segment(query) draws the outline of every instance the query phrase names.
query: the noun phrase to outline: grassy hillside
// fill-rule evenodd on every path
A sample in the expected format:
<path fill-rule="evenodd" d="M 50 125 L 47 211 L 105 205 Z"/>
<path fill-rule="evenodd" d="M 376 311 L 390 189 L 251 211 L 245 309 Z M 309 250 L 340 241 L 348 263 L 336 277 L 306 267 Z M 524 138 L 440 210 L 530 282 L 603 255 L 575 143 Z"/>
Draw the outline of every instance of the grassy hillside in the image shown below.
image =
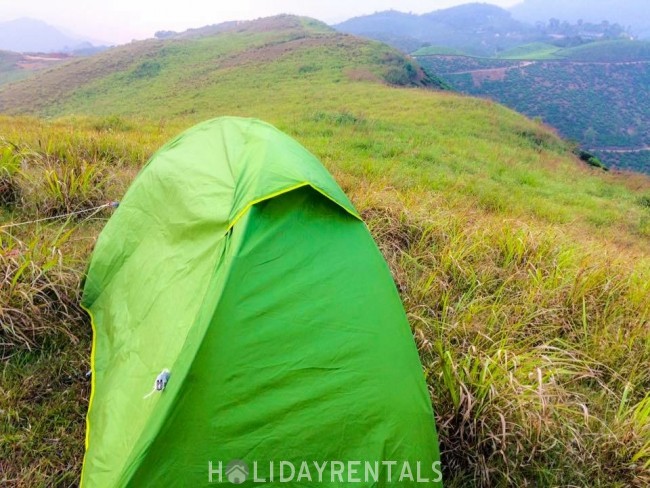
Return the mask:
<path fill-rule="evenodd" d="M 572 47 L 565 48 L 552 44 L 540 42 L 525 44 L 500 53 L 496 57 L 500 59 L 541 60 L 560 60 L 580 62 L 620 63 L 650 61 L 650 42 L 644 41 L 634 41 L 622 40 L 614 40 L 591 42 Z M 445 54 L 445 53 L 426 52 L 414 53 L 414 55 Z"/>
<path fill-rule="evenodd" d="M 7 51 L 0 51 L 0 86 L 10 82 L 24 79 L 38 72 L 66 61 L 70 56 L 66 54 L 23 54 Z"/>
<path fill-rule="evenodd" d="M 499 53 L 496 57 L 500 59 L 522 59 L 529 60 L 552 59 L 558 59 L 555 55 L 561 48 L 552 44 L 541 42 L 536 42 L 532 43 L 524 44 L 508 50 Z"/>
<path fill-rule="evenodd" d="M 414 56 L 428 56 L 439 55 L 462 56 L 468 56 L 468 54 L 460 50 L 453 48 L 442 46 L 427 46 L 418 49 L 411 54 Z"/>
<path fill-rule="evenodd" d="M 79 474 L 88 386 L 89 324 L 77 305 L 80 281 L 95 239 L 111 210 L 91 208 L 119 198 L 154 150 L 180 130 L 209 117 L 229 114 L 263 118 L 296 138 L 323 161 L 363 215 L 389 263 L 409 316 L 428 382 L 440 434 L 447 486 L 646 486 L 650 479 L 650 284 L 650 179 L 641 175 L 605 173 L 582 164 L 550 129 L 491 102 L 431 90 L 391 86 L 387 80 L 415 84 L 427 83 L 418 68 L 385 46 L 337 34 L 312 20 L 284 17 L 243 24 L 213 36 L 141 42 L 58 68 L 2 90 L 0 100 L 4 111 L 29 112 L 34 116 L 0 116 L 0 280 L 0 340 L 4 362 L 0 381 L 0 480 L 19 486 L 74 486 Z M 85 210 L 81 216 L 11 227 L 5 225 Z"/>
<path fill-rule="evenodd" d="M 247 24 L 235 25 L 213 36 L 202 36 L 186 39 L 150 40 L 123 46 L 89 58 L 78 59 L 63 67 L 53 69 L 38 77 L 0 91 L 0 111 L 7 113 L 37 113 L 51 115 L 74 113 L 175 115 L 212 109 L 220 103 L 231 103 L 219 95 L 239 90 L 246 98 L 239 100 L 242 106 L 257 104 L 258 95 L 265 91 L 272 92 L 275 98 L 292 98 L 304 90 L 317 92 L 319 86 L 331 86 L 351 79 L 368 80 L 381 80 L 398 85 L 427 85 L 429 80 L 419 68 L 396 51 L 384 45 L 338 34 L 319 21 L 282 16 Z M 279 78 L 293 83 L 277 84 Z"/>
<path fill-rule="evenodd" d="M 23 78 L 26 73 L 22 70 L 20 68 L 18 64 L 22 56 L 20 54 L 7 51 L 0 51 L 0 85 L 12 81 Z"/>
<path fill-rule="evenodd" d="M 616 40 L 614 41 L 609 41 L 590 43 L 570 48 L 563 49 L 557 53 L 558 58 L 572 61 L 585 62 L 608 62 L 612 63 L 631 62 L 650 61 L 650 41 L 638 41 Z"/>
<path fill-rule="evenodd" d="M 647 128 L 650 121 L 650 108 L 640 101 L 650 96 L 650 42 L 607 41 L 586 44 L 576 47 L 562 49 L 549 45 L 531 43 L 503 53 L 496 59 L 441 55 L 415 57 L 425 68 L 436 74 L 454 89 L 464 93 L 491 98 L 531 117 L 537 117 L 556 128 L 564 136 L 577 141 L 589 151 L 598 155 L 605 163 L 615 167 L 650 172 L 650 139 Z"/>

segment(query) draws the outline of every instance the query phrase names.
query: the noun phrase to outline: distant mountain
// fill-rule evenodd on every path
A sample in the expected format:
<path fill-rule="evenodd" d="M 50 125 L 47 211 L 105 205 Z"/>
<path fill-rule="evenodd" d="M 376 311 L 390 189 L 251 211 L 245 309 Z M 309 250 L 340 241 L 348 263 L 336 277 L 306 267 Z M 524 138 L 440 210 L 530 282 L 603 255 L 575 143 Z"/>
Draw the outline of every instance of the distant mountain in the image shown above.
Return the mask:
<path fill-rule="evenodd" d="M 427 45 L 441 45 L 462 50 L 468 53 L 478 55 L 492 55 L 501 50 L 508 49 L 522 43 L 532 35 L 532 27 L 513 19 L 510 12 L 499 7 L 483 3 L 472 3 L 420 15 L 408 14 L 395 11 L 387 11 L 354 18 L 334 26 L 338 31 L 372 38 L 386 42 L 409 53 Z"/>
<path fill-rule="evenodd" d="M 87 53 L 89 48 L 96 51 L 95 47 L 82 39 L 76 38 L 63 33 L 58 29 L 42 21 L 28 18 L 23 18 L 5 22 L 0 22 L 0 49 L 9 51 L 20 52 L 72 52 L 78 49 L 84 49 Z"/>
<path fill-rule="evenodd" d="M 650 18 L 647 14 L 649 1 L 644 0 L 525 0 L 510 9 L 515 19 L 528 22 L 545 22 L 552 18 L 562 21 L 576 22 L 580 20 L 599 23 L 603 21 L 618 23 L 625 27 L 630 27 L 633 34 L 642 38 L 650 38 Z"/>

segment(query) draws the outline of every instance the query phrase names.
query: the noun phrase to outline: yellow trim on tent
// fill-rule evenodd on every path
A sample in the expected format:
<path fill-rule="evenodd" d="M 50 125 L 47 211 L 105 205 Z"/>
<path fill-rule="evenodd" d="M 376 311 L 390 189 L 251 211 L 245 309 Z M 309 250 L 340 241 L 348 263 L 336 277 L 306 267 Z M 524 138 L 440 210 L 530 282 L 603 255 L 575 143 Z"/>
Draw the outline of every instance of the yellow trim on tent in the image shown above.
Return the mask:
<path fill-rule="evenodd" d="M 341 204 L 325 192 L 324 191 L 308 182 L 302 182 L 254 200 L 248 203 L 235 217 L 230 223 L 227 229 L 227 232 L 231 230 L 234 225 L 249 211 L 251 207 L 259 203 L 282 195 L 306 186 L 309 186 L 330 200 L 338 206 L 342 208 L 351 215 L 357 219 L 362 220 L 361 216 L 354 212 L 352 210 Z"/>
<path fill-rule="evenodd" d="M 79 488 L 83 487 L 84 471 L 86 465 L 85 460 L 89 445 L 90 427 L 90 414 L 95 392 L 95 383 L 96 379 L 95 368 L 96 338 L 96 330 L 94 317 L 91 311 L 83 305 L 80 305 L 83 310 L 89 315 L 91 322 L 92 335 L 91 358 L 90 362 L 91 366 L 91 390 L 86 420 L 85 447 L 84 460 L 82 464 L 82 469 Z"/>

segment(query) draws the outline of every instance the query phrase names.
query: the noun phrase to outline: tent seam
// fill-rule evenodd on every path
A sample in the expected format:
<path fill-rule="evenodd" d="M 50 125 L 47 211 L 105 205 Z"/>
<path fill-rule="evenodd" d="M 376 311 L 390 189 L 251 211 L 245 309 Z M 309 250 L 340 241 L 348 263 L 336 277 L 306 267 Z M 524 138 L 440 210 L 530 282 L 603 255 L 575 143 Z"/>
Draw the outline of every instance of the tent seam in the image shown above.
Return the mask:
<path fill-rule="evenodd" d="M 91 427 L 90 416 L 96 389 L 95 359 L 96 353 L 96 328 L 94 316 L 89 308 L 80 303 L 81 308 L 89 315 L 91 323 L 92 335 L 91 356 L 90 360 L 91 370 L 91 390 L 88 409 L 86 416 L 85 448 L 84 459 L 82 465 L 82 469 L 79 488 L 82 488 L 84 481 L 84 473 L 86 466 L 86 457 L 88 452 L 90 432 Z"/>
<path fill-rule="evenodd" d="M 217 262 L 224 257 L 228 250 L 224 250 L 224 254 L 220 258 L 214 265 L 211 277 L 211 281 L 206 288 L 205 292 L 201 300 L 201 309 L 204 305 L 209 296 L 211 282 L 217 275 L 217 269 L 221 263 Z M 232 261 L 226 268 L 224 274 L 223 286 L 222 286 L 218 297 L 215 301 L 215 310 L 219 305 L 224 291 L 229 280 L 232 269 Z M 125 479 L 125 474 L 123 471 L 120 481 L 120 486 L 128 486 L 136 472 L 135 470 L 132 470 Z M 135 449 L 141 441 L 142 434 L 135 442 L 133 447 L 126 460 L 125 466 L 130 464 L 133 459 Z M 191 361 L 188 361 L 190 365 L 183 379 L 186 379 L 200 347 L 199 345 L 194 351 L 194 354 Z M 167 409 L 164 413 L 162 421 L 160 419 L 161 425 L 168 417 L 171 410 Z M 202 343 L 203 339 L 207 333 L 209 326 L 209 322 L 204 328 L 200 343 Z M 174 400 L 180 395 L 181 390 L 179 389 L 174 396 Z M 154 442 L 155 438 L 159 435 L 159 430 L 155 437 L 149 441 L 150 444 Z M 227 231 L 223 238 L 225 239 L 229 239 L 228 233 Z M 187 344 L 189 333 L 185 338 L 184 345 Z M 172 363 L 171 370 L 175 369 L 176 363 Z M 232 256 L 236 255 L 233 249 Z M 193 327 L 197 324 L 195 323 L 192 327 Z M 241 246 L 241 243 L 237 244 Z M 135 454 L 141 454 L 140 452 Z"/>
<path fill-rule="evenodd" d="M 357 212 L 352 210 L 339 202 L 323 190 L 315 186 L 311 182 L 305 181 L 289 187 L 266 195 L 257 199 L 248 202 L 242 210 L 238 212 L 234 219 L 229 224 L 226 230 L 226 233 L 230 231 L 245 214 L 255 205 L 264 201 L 269 200 L 298 189 L 308 186 L 310 187 L 334 203 L 339 207 L 343 209 L 349 214 L 357 219 L 364 221 Z"/>

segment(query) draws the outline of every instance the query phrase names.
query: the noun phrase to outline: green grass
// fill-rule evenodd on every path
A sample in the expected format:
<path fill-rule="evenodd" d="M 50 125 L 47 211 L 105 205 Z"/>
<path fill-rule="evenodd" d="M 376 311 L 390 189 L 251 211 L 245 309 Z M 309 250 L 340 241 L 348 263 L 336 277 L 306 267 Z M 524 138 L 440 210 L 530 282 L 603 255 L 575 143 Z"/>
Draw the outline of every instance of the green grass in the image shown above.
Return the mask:
<path fill-rule="evenodd" d="M 621 40 L 608 40 L 592 42 L 569 48 L 562 48 L 552 44 L 537 42 L 519 46 L 500 53 L 495 57 L 500 59 L 527 60 L 560 60 L 580 62 L 627 62 L 650 61 L 650 42 Z"/>
<path fill-rule="evenodd" d="M 537 42 L 518 46 L 500 53 L 495 57 L 502 59 L 540 60 L 558 59 L 557 54 L 562 51 L 562 48 L 551 44 Z"/>
<path fill-rule="evenodd" d="M 58 55 L 47 56 L 48 60 L 37 59 L 31 58 L 20 53 L 0 50 L 0 86 L 9 83 L 27 78 L 50 67 L 63 61 Z"/>
<path fill-rule="evenodd" d="M 586 62 L 627 62 L 650 61 L 650 42 L 642 41 L 612 40 L 614 41 L 606 41 L 590 43 L 575 47 L 563 49 L 557 53 L 558 57 L 568 60 Z"/>
<path fill-rule="evenodd" d="M 0 51 L 0 85 L 25 78 L 30 73 L 20 69 L 17 63 L 20 59 L 22 55 L 7 51 Z"/>
<path fill-rule="evenodd" d="M 469 56 L 469 55 L 458 49 L 453 48 L 445 46 L 427 46 L 423 47 L 412 53 L 413 56 L 448 55 L 457 56 Z"/>
<path fill-rule="evenodd" d="M 650 479 L 648 402 L 650 350 L 650 179 L 641 175 L 606 173 L 583 164 L 551 130 L 498 105 L 445 92 L 389 86 L 384 75 L 396 68 L 408 75 L 406 60 L 382 45 L 331 33 L 320 26 L 312 34 L 302 18 L 265 19 L 266 32 L 250 23 L 235 31 L 192 40 L 138 43 L 45 73 L 0 95 L 14 112 L 31 111 L 51 118 L 0 116 L 0 157 L 16 196 L 0 208 L 0 340 L 4 345 L 0 389 L 0 480 L 18 486 L 74 486 L 79 474 L 83 446 L 90 326 L 78 309 L 79 286 L 94 240 L 110 212 L 14 227 L 2 226 L 59 214 L 43 202 L 76 201 L 91 191 L 93 203 L 77 203 L 82 207 L 118 199 L 153 152 L 175 134 L 198 121 L 220 115 L 254 116 L 267 120 L 299 140 L 326 164 L 360 211 L 388 261 L 412 325 L 437 418 L 447 486 L 646 486 Z M 48 174 L 80 176 L 80 169 L 102 177 L 94 183 L 48 185 Z M 76 76 L 73 89 L 56 88 L 70 76 Z M 27 99 L 28 91 L 39 85 L 42 97 Z"/>
<path fill-rule="evenodd" d="M 423 72 L 412 62 L 395 50 L 377 42 L 372 42 L 323 30 L 319 23 L 313 31 L 308 19 L 280 16 L 267 21 L 261 21 L 213 36 L 187 40 L 150 40 L 119 47 L 89 58 L 77 59 L 48 71 L 40 76 L 0 90 L 0 110 L 6 113 L 36 113 L 44 115 L 58 115 L 74 113 L 116 114 L 160 116 L 214 113 L 224 103 L 231 104 L 222 97 L 234 92 L 245 94 L 239 106 L 254 105 L 267 94 L 285 96 L 305 95 L 305 89 L 316 93 L 322 85 L 332 91 L 337 84 L 351 79 L 380 80 L 399 85 L 422 85 L 428 82 Z"/>

